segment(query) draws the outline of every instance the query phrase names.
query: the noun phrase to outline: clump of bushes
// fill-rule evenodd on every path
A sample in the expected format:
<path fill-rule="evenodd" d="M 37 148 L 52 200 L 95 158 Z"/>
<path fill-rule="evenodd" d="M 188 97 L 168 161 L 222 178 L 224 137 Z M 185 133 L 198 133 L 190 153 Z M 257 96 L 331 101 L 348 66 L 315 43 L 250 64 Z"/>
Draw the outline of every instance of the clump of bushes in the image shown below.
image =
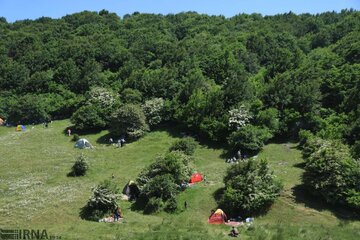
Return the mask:
<path fill-rule="evenodd" d="M 69 172 L 68 176 L 84 176 L 89 167 L 87 159 L 85 155 L 81 154 L 76 160 L 74 164 L 71 169 L 70 174 Z"/>
<path fill-rule="evenodd" d="M 265 143 L 267 141 L 273 136 L 271 132 L 265 127 L 260 127 L 251 125 L 247 125 L 243 127 L 242 127 L 236 131 L 231 134 L 228 139 L 230 147 L 234 150 L 236 150 L 240 149 L 246 152 L 257 152 L 261 150 Z"/>
<path fill-rule="evenodd" d="M 269 208 L 279 195 L 282 189 L 281 183 L 275 179 L 273 173 L 269 170 L 268 165 L 266 160 L 256 160 L 248 159 L 250 160 L 240 162 L 231 166 L 227 171 L 225 178 L 224 176 L 225 189 L 223 194 L 220 199 L 219 205 L 228 213 L 231 215 L 237 215 L 240 213 L 247 215 L 251 215 L 263 213 Z"/>
<path fill-rule="evenodd" d="M 116 184 L 108 180 L 101 183 L 93 189 L 92 195 L 89 199 L 86 205 L 82 208 L 80 213 L 80 217 L 87 220 L 97 221 L 105 215 L 114 210 L 117 206 L 117 198 L 119 197 L 120 191 Z"/>
<path fill-rule="evenodd" d="M 182 152 L 187 155 L 193 155 L 195 150 L 197 146 L 197 143 L 193 138 L 189 137 L 185 137 L 187 138 L 183 138 L 174 142 L 169 149 L 170 152 L 174 151 L 178 151 Z"/>
<path fill-rule="evenodd" d="M 141 190 L 140 196 L 137 200 L 137 202 L 142 202 L 144 213 L 152 213 L 157 212 L 163 209 L 168 212 L 175 212 L 177 208 L 177 205 L 175 197 L 180 191 L 179 185 L 184 182 L 188 182 L 192 172 L 191 168 L 189 165 L 190 161 L 190 157 L 179 151 L 170 152 L 157 158 L 155 162 L 141 172 L 137 179 L 138 185 Z"/>
<path fill-rule="evenodd" d="M 144 113 L 141 107 L 137 105 L 131 104 L 125 104 L 116 111 L 112 116 L 112 120 L 110 125 L 111 127 L 110 131 L 115 135 L 124 135 L 132 139 L 137 139 L 141 137 L 148 131 L 149 131 L 149 127 L 146 122 L 146 118 Z"/>
<path fill-rule="evenodd" d="M 313 137 L 308 138 L 303 146 L 303 155 L 305 158 L 305 171 L 303 175 L 303 181 L 308 190 L 314 195 L 322 197 L 327 202 L 334 205 L 338 204 L 350 207 L 356 209 L 360 209 L 360 163 L 351 156 L 349 148 L 340 142 L 335 140 L 324 140 L 313 136 Z"/>

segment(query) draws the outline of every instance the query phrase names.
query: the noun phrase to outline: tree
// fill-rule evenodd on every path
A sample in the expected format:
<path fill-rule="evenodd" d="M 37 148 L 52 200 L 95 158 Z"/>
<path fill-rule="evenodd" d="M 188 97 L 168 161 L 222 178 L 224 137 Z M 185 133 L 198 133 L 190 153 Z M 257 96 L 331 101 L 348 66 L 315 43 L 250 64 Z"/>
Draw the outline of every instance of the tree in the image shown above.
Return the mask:
<path fill-rule="evenodd" d="M 243 104 L 239 108 L 235 108 L 229 111 L 229 127 L 234 130 L 238 130 L 242 127 L 246 126 L 250 121 L 252 118 L 252 116 Z"/>
<path fill-rule="evenodd" d="M 88 170 L 89 166 L 87 162 L 87 157 L 86 159 L 85 155 L 81 154 L 76 160 L 73 166 L 72 167 L 71 172 L 67 175 L 72 176 L 83 176 L 85 175 L 87 170 Z"/>
<path fill-rule="evenodd" d="M 138 104 L 142 102 L 142 96 L 141 92 L 135 89 L 127 88 L 123 90 L 121 94 L 121 98 L 124 103 Z"/>
<path fill-rule="evenodd" d="M 81 210 L 80 217 L 87 220 L 97 221 L 110 211 L 114 211 L 117 206 L 117 200 L 120 194 L 120 190 L 117 185 L 112 182 L 108 180 L 105 180 L 93 189 L 92 195 L 86 204 Z"/>
<path fill-rule="evenodd" d="M 256 152 L 261 150 L 264 145 L 264 143 L 272 137 L 272 135 L 268 129 L 267 128 L 263 128 L 251 125 L 247 125 L 234 132 L 230 135 L 228 140 L 231 148 L 234 150 L 236 150 L 240 149 L 249 152 Z"/>
<path fill-rule="evenodd" d="M 100 111 L 97 106 L 93 105 L 86 105 L 81 107 L 73 114 L 71 118 L 71 122 L 74 124 L 77 129 L 82 130 L 96 129 L 100 129 L 106 126 L 106 122 L 103 118 L 103 116 L 101 116 Z"/>
<path fill-rule="evenodd" d="M 143 110 L 147 120 L 147 123 L 152 127 L 158 124 L 163 120 L 164 110 L 164 105 L 165 103 L 163 99 L 161 98 L 156 98 L 148 100 L 147 100 L 142 107 Z"/>
<path fill-rule="evenodd" d="M 132 104 L 126 104 L 116 110 L 112 116 L 112 120 L 110 125 L 110 129 L 113 134 L 118 135 L 125 135 L 131 139 L 136 139 L 141 137 L 150 129 L 146 123 L 146 119 L 145 115 L 140 106 Z"/>
<path fill-rule="evenodd" d="M 7 108 L 8 122 L 15 124 L 29 124 L 38 123 L 46 121 L 50 119 L 49 113 L 46 111 L 47 107 L 44 101 L 39 95 L 34 95 L 29 94 L 22 96 L 15 99 L 8 98 Z"/>
<path fill-rule="evenodd" d="M 183 138 L 176 141 L 170 146 L 169 150 L 170 152 L 174 151 L 178 151 L 182 152 L 187 155 L 193 155 L 197 145 L 196 141 L 193 138 L 189 137 L 185 137 L 187 138 Z"/>
<path fill-rule="evenodd" d="M 225 189 L 219 203 L 224 210 L 231 215 L 236 216 L 240 213 L 246 216 L 252 216 L 255 214 L 264 213 L 278 197 L 282 188 L 281 183 L 275 179 L 273 173 L 269 170 L 268 165 L 266 160 L 256 160 L 248 159 L 250 160 L 243 161 L 233 165 L 228 169 L 225 178 L 224 176 Z"/>
<path fill-rule="evenodd" d="M 352 158 L 349 150 L 346 146 L 337 141 L 324 141 L 319 148 L 312 153 L 306 160 L 305 171 L 303 175 L 303 182 L 314 195 L 320 196 L 327 202 L 333 204 L 339 204 L 352 207 L 356 209 L 360 209 L 360 188 L 359 184 L 360 174 L 360 163 Z"/>
<path fill-rule="evenodd" d="M 156 161 L 142 171 L 137 178 L 138 185 L 141 189 L 140 197 L 136 200 L 140 202 L 145 202 L 144 213 L 151 213 L 159 211 L 165 206 L 165 209 L 170 212 L 176 209 L 174 202 L 174 198 L 179 191 L 179 185 L 185 182 L 187 182 L 190 177 L 192 170 L 189 165 L 190 159 L 188 156 L 178 151 L 170 152 L 164 155 L 159 156 Z"/>

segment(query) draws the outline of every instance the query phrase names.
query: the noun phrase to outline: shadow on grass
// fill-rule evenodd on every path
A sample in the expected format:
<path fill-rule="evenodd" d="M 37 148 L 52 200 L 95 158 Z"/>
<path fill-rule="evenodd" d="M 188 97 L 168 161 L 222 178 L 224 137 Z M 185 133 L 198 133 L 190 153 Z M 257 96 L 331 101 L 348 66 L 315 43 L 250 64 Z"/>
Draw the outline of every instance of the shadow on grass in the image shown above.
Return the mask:
<path fill-rule="evenodd" d="M 304 204 L 307 207 L 314 209 L 318 211 L 322 211 L 326 210 L 330 211 L 338 218 L 342 220 L 360 220 L 360 215 L 358 214 L 352 209 L 342 206 L 335 206 L 325 202 L 320 196 L 315 196 L 313 195 L 307 190 L 305 185 L 301 184 L 302 185 L 297 185 L 292 188 L 292 191 L 296 202 Z"/>
<path fill-rule="evenodd" d="M 130 208 L 132 211 L 143 212 L 148 201 L 146 201 L 148 200 L 142 197 L 140 197 L 135 201 L 133 202 Z"/>
<path fill-rule="evenodd" d="M 175 122 L 169 122 L 162 124 L 151 130 L 154 131 L 166 131 L 171 136 L 175 138 L 190 137 L 194 138 L 200 145 L 205 146 L 209 148 L 216 149 L 223 149 L 226 145 L 226 143 L 222 143 L 209 140 L 209 139 L 202 135 L 197 133 L 197 131 L 193 130 L 190 129 L 182 125 Z"/>
<path fill-rule="evenodd" d="M 304 169 L 306 165 L 306 163 L 305 162 L 299 162 L 301 163 L 297 163 L 292 166 L 297 168 Z"/>

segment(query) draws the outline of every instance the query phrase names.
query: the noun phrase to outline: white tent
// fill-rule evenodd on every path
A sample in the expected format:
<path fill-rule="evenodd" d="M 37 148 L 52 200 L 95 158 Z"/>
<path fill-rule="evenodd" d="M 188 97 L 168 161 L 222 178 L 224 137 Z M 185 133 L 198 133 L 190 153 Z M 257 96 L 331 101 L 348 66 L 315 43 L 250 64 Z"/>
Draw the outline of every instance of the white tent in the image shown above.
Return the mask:
<path fill-rule="evenodd" d="M 87 148 L 93 148 L 93 147 L 88 140 L 84 139 L 79 139 L 75 144 L 75 146 L 74 147 L 82 149 Z"/>

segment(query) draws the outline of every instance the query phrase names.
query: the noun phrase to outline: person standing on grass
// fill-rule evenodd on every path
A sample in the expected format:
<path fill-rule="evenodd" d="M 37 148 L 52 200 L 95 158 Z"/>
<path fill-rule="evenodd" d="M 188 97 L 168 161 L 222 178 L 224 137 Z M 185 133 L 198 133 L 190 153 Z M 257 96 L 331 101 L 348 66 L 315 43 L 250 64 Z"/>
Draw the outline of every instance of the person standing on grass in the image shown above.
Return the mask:
<path fill-rule="evenodd" d="M 71 137 L 71 131 L 70 127 L 67 131 L 69 137 L 70 135 Z"/>

